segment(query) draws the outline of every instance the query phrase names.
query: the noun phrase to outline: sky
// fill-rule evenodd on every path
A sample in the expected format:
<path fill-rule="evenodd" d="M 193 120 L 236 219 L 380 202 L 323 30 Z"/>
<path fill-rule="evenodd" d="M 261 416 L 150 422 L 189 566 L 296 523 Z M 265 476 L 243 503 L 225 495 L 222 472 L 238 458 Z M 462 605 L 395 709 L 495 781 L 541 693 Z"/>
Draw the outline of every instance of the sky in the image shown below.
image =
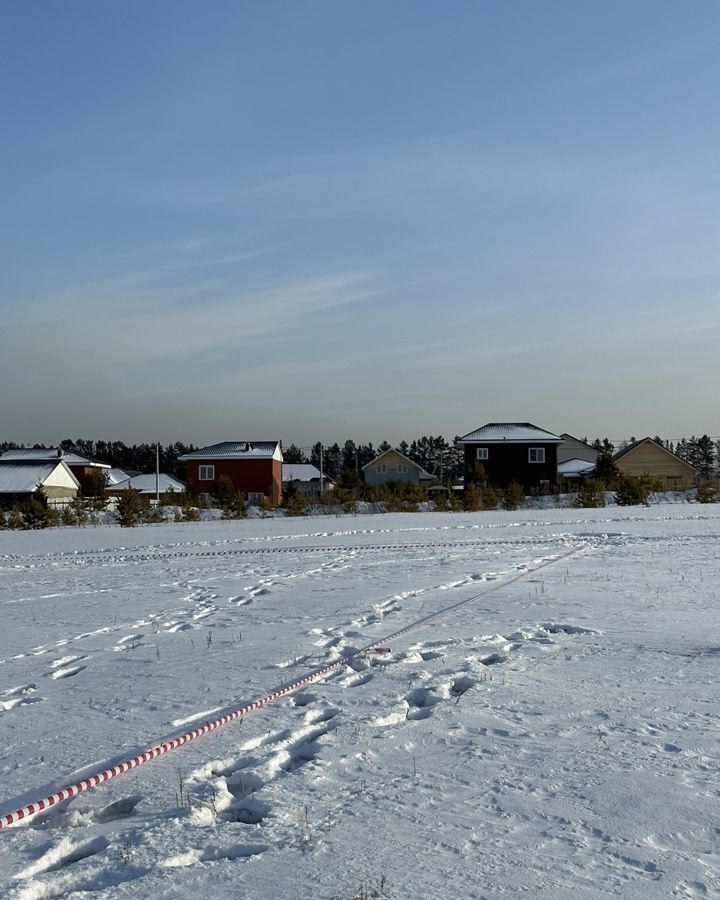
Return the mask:
<path fill-rule="evenodd" d="M 209 443 L 226 440 L 397 442 L 424 434 L 462 435 L 490 421 L 528 421 L 554 432 L 596 437 L 719 435 L 717 392 L 720 331 L 720 6 L 713 2 L 522 0 L 509 4 L 463 0 L 240 2 L 30 0 L 0 6 L 0 128 L 0 380 L 0 441 L 54 443 L 64 438 Z"/>

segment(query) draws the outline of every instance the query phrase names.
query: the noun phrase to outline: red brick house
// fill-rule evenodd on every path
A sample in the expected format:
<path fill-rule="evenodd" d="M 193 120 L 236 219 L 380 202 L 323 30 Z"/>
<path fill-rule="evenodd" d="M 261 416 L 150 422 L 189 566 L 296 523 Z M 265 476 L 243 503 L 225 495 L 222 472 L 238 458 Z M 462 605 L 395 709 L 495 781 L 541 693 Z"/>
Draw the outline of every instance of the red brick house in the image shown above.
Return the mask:
<path fill-rule="evenodd" d="M 275 506 L 280 505 L 282 490 L 282 451 L 280 442 L 253 442 L 238 441 L 220 443 L 180 456 L 179 460 L 186 463 L 186 483 L 188 488 L 202 494 L 210 494 L 217 477 L 224 476 L 229 478 L 238 492 L 242 493 L 251 505 L 257 505 L 266 498 Z"/>

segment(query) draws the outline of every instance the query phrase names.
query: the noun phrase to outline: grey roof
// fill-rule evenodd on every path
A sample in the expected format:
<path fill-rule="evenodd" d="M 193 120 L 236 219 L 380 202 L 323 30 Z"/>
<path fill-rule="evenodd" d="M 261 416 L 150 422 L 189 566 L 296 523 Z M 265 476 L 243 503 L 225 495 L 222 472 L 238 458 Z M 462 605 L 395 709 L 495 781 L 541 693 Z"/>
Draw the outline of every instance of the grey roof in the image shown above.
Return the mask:
<path fill-rule="evenodd" d="M 534 442 L 543 443 L 561 443 L 563 438 L 525 421 L 524 423 L 489 423 L 464 436 L 456 442 L 460 445 L 467 443 L 530 443 Z"/>
<path fill-rule="evenodd" d="M 109 490 L 114 491 L 126 490 L 127 488 L 131 488 L 145 494 L 156 494 L 156 478 L 155 474 L 141 474 L 109 486 Z M 184 492 L 185 488 L 184 484 L 171 476 L 161 473 L 159 474 L 159 488 L 160 492 Z"/>
<path fill-rule="evenodd" d="M 283 482 L 297 481 L 308 482 L 315 480 L 319 480 L 321 476 L 320 470 L 315 466 L 311 464 L 291 464 L 283 463 L 282 470 L 282 478 Z M 332 481 L 325 473 L 322 477 L 327 482 Z"/>
<path fill-rule="evenodd" d="M 0 493 L 9 494 L 19 494 L 32 493 L 51 476 L 57 467 L 64 465 L 60 459 L 48 462 L 40 461 L 36 462 L 30 461 L 19 462 L 0 460 Z M 63 466 L 66 470 L 68 475 L 77 486 L 78 482 L 67 467 Z"/>
<path fill-rule="evenodd" d="M 279 441 L 260 442 L 256 441 L 233 441 L 218 443 L 183 455 L 177 458 L 181 461 L 213 459 L 237 459 L 254 458 L 267 459 L 272 458 L 279 446 Z"/>
<path fill-rule="evenodd" d="M 0 457 L 0 461 L 11 461 L 15 462 L 32 461 L 56 461 L 60 459 L 68 465 L 84 465 L 110 469 L 110 464 L 95 461 L 74 453 L 64 451 L 60 448 L 21 448 L 5 451 Z"/>

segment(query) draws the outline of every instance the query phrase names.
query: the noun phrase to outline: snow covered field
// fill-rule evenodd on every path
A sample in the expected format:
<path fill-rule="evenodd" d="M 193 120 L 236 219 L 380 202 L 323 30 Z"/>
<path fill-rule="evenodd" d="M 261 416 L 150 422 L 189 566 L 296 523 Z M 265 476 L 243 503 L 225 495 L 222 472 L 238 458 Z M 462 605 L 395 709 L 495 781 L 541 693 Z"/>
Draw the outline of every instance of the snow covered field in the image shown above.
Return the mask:
<path fill-rule="evenodd" d="M 254 699 L 324 663 L 468 597 L 476 601 L 387 644 L 390 653 L 367 653 L 318 682 L 65 803 L 44 817 L 0 832 L 0 886 L 10 898 L 131 897 L 355 898 L 642 897 L 720 897 L 720 744 L 720 510 L 696 505 L 666 505 L 649 508 L 329 517 L 10 533 L 0 535 L 0 813 L 4 814 Z M 536 566 L 576 548 L 578 553 L 533 573 Z"/>

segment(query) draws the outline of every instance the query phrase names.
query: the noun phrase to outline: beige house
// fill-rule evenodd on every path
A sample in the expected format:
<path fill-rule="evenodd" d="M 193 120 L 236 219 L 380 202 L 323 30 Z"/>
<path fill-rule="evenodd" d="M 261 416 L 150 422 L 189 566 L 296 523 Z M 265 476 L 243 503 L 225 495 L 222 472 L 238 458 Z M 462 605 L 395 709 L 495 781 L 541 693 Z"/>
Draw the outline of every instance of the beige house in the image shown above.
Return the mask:
<path fill-rule="evenodd" d="M 373 486 L 384 484 L 390 482 L 399 482 L 430 483 L 436 480 L 433 475 L 427 472 L 420 466 L 395 449 L 390 449 L 382 453 L 362 468 L 366 484 Z"/>
<path fill-rule="evenodd" d="M 664 490 L 685 490 L 694 486 L 699 471 L 648 436 L 630 444 L 615 454 L 613 458 L 621 474 L 636 476 L 647 475 L 660 481 Z"/>

